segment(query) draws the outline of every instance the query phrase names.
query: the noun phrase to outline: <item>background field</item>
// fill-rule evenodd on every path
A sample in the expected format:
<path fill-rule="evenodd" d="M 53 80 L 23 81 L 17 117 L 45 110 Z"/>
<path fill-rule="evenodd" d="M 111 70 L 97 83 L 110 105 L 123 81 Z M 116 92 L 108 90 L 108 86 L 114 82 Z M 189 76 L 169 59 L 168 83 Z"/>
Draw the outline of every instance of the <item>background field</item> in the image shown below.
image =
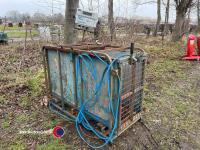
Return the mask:
<path fill-rule="evenodd" d="M 148 54 L 148 62 L 146 68 L 144 104 L 143 121 L 147 128 L 146 128 L 139 122 L 134 125 L 114 141 L 112 145 L 106 147 L 106 149 L 194 149 L 200 149 L 200 116 L 200 102 L 199 95 L 200 81 L 199 77 L 200 71 L 199 62 L 191 62 L 178 60 L 184 52 L 184 46 L 183 42 L 174 43 L 166 41 L 162 44 L 160 37 L 156 38 L 141 38 L 136 41 L 137 46 L 144 48 Z M 23 44 L 16 43 L 0 47 L 0 57 L 1 63 L 0 68 L 1 72 L 0 77 L 0 97 L 1 127 L 0 133 L 1 137 L 0 144 L 0 149 L 48 149 L 73 149 L 87 148 L 86 144 L 81 141 L 77 134 L 73 125 L 63 120 L 49 112 L 46 106 L 43 106 L 43 100 L 45 93 L 44 75 L 43 70 L 41 50 L 38 46 L 44 43 L 32 42 L 28 44 L 27 50 L 23 53 Z M 58 124 L 62 125 L 66 132 L 64 138 L 57 140 L 51 135 L 20 135 L 18 130 L 49 130 Z"/>

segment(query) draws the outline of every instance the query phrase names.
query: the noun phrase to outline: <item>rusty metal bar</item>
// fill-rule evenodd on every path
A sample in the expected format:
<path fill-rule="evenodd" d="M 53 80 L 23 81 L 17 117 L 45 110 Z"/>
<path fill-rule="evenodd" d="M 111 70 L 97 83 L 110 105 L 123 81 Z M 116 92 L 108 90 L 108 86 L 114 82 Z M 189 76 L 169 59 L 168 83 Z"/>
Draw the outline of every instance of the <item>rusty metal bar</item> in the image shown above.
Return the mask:
<path fill-rule="evenodd" d="M 45 76 L 45 83 L 46 87 L 49 87 L 48 82 L 47 72 L 47 68 L 46 55 L 46 50 L 44 49 L 42 49 L 43 59 L 44 72 Z M 46 89 L 47 91 L 46 92 L 50 90 Z"/>
<path fill-rule="evenodd" d="M 122 84 L 120 86 L 120 102 L 118 116 L 118 120 L 117 135 L 121 134 L 122 132 L 130 126 L 136 121 L 140 118 L 140 114 L 142 102 L 143 89 L 143 84 L 144 72 L 145 62 L 139 53 L 138 57 L 140 61 L 133 57 L 134 63 L 129 63 L 129 59 L 122 58 L 118 63 L 117 74 L 120 76 Z M 59 69 L 61 94 L 61 103 L 59 103 L 58 107 L 62 107 L 61 111 L 63 110 L 67 112 L 72 115 L 68 109 L 68 103 L 64 103 L 62 76 L 61 68 L 62 66 L 61 61 L 61 57 L 60 53 L 62 52 L 71 53 L 74 61 L 73 63 L 74 73 L 76 68 L 75 63 L 77 55 L 82 54 L 89 54 L 93 59 L 93 56 L 98 55 L 109 64 L 111 64 L 114 58 L 113 58 L 108 54 L 108 50 L 109 51 L 117 50 L 122 52 L 129 49 L 129 47 L 123 48 L 118 46 L 114 47 L 107 45 L 96 45 L 92 43 L 81 43 L 83 44 L 68 45 L 56 46 L 58 47 L 52 46 L 45 46 L 44 48 L 50 49 L 57 50 L 58 56 Z M 110 76 L 110 81 L 109 85 L 111 90 L 111 96 L 113 100 L 115 99 L 114 95 L 113 90 L 115 84 L 116 73 L 112 73 L 115 71 L 112 65 Z M 74 80 L 75 96 L 75 102 L 76 106 L 70 107 L 71 108 L 77 109 L 78 105 L 77 96 L 77 92 L 76 90 L 79 83 L 76 83 L 76 80 Z M 109 126 L 105 125 L 107 127 L 112 128 L 112 113 L 109 113 Z M 81 93 L 80 94 L 83 98 L 83 82 L 80 82 L 80 86 L 79 88 Z M 44 51 L 43 55 L 46 59 L 48 65 L 48 53 Z M 83 65 L 80 61 L 80 71 L 83 72 Z M 139 51 L 144 52 L 144 50 L 139 48 L 134 49 Z M 50 80 L 50 77 L 45 76 L 45 80 Z M 49 70 L 49 66 L 45 64 L 43 65 Z M 49 82 L 49 90 L 50 88 L 50 84 Z M 60 100 L 60 96 L 58 99 Z M 56 106 L 57 108 L 57 103 Z M 44 59 L 45 62 L 45 58 Z"/>
<path fill-rule="evenodd" d="M 51 96 L 52 96 L 51 91 L 52 93 L 52 89 L 50 79 L 50 71 L 48 63 L 48 55 L 47 50 L 44 46 L 43 48 L 43 51 L 45 51 L 44 54 L 46 58 L 44 62 L 45 63 L 46 61 L 46 65 L 48 74 L 46 78 L 48 79 L 47 83 L 48 85 L 47 86 L 49 89 L 48 95 Z"/>
<path fill-rule="evenodd" d="M 76 58 L 74 54 L 72 54 L 73 61 L 74 75 L 74 84 L 75 98 L 75 106 L 78 107 L 78 102 L 77 93 L 77 89 L 76 91 L 78 84 L 76 81 Z"/>
<path fill-rule="evenodd" d="M 63 89 L 62 76 L 61 66 L 60 53 L 61 52 L 57 51 L 58 59 L 58 65 L 59 69 L 58 67 L 59 71 L 60 83 L 61 98 L 62 108 L 63 110 L 64 108 L 64 100 Z"/>

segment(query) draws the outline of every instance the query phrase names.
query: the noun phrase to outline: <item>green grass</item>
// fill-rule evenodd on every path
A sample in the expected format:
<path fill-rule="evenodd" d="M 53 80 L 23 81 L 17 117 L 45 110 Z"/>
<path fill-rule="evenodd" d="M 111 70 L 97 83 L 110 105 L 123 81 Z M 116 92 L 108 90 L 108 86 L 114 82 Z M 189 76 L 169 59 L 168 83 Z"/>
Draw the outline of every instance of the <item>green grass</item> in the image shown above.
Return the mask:
<path fill-rule="evenodd" d="M 7 101 L 4 95 L 0 95 L 0 104 L 3 104 L 1 105 L 6 104 Z"/>
<path fill-rule="evenodd" d="M 5 116 L 5 118 L 1 120 L 1 122 L 0 127 L 5 130 L 5 129 L 9 129 L 10 125 L 11 120 L 12 122 L 13 116 L 13 112 L 8 112 Z"/>
<path fill-rule="evenodd" d="M 28 114 L 22 113 L 21 114 L 17 114 L 16 118 L 16 122 L 19 123 L 24 123 L 30 120 L 30 118 Z"/>
<path fill-rule="evenodd" d="M 8 32 L 7 34 L 9 38 L 22 38 L 26 36 L 26 35 L 25 31 L 16 31 L 12 32 Z M 35 30 L 33 30 L 31 34 L 32 34 L 33 38 L 35 36 L 39 36 L 39 32 Z M 28 31 L 27 36 L 28 37 L 30 37 L 30 33 Z"/>
<path fill-rule="evenodd" d="M 11 32 L 7 32 L 8 37 L 11 38 L 22 38 L 26 36 L 25 29 L 24 27 L 19 27 L 16 25 L 12 26 L 14 27 L 7 27 L 6 25 L 5 32 L 9 30 Z M 39 35 L 39 31 L 38 31 L 34 29 L 33 28 L 32 33 L 33 38 L 34 36 L 38 36 Z M 3 25 L 0 25 L 0 31 L 3 31 L 4 27 Z M 30 38 L 30 33 L 28 30 L 28 35 Z"/>
<path fill-rule="evenodd" d="M 25 108 L 29 106 L 30 106 L 30 100 L 28 96 L 22 96 L 19 101 L 18 104 L 20 107 Z"/>
<path fill-rule="evenodd" d="M 16 141 L 15 143 L 11 144 L 8 148 L 8 150 L 25 150 L 26 148 L 26 144 L 22 141 Z"/>
<path fill-rule="evenodd" d="M 27 82 L 28 87 L 31 89 L 31 95 L 34 97 L 39 96 L 41 94 L 44 81 L 44 73 L 42 68 L 41 70 L 40 70 L 34 75 L 32 75 L 32 76 Z"/>
<path fill-rule="evenodd" d="M 50 141 L 47 142 L 49 143 L 41 144 L 42 145 L 37 145 L 36 150 L 48 150 L 46 149 L 51 150 L 60 150 L 73 149 L 73 147 L 69 145 L 65 144 L 64 143 L 63 141 L 59 139 L 54 139 L 56 138 L 52 137 L 51 136 Z"/>
<path fill-rule="evenodd" d="M 200 122 L 198 115 L 199 110 L 196 106 L 196 103 L 195 99 L 198 99 L 197 92 L 194 85 L 193 86 L 188 83 L 195 82 L 195 78 L 199 78 L 193 75 L 193 78 L 190 77 L 190 72 L 197 62 L 181 61 L 180 58 L 184 53 L 184 42 L 179 42 L 175 43 L 169 42 L 164 42 L 163 47 L 161 43 L 155 41 L 154 42 L 152 38 L 147 42 L 142 45 L 147 53 L 149 54 L 149 64 L 147 64 L 145 73 L 146 77 L 146 83 L 144 89 L 145 93 L 144 100 L 144 106 L 147 111 L 144 115 L 144 119 L 148 124 L 149 127 L 155 129 L 152 129 L 153 137 L 158 141 L 161 146 L 161 149 L 179 149 L 179 145 L 174 143 L 175 140 L 178 143 L 189 143 L 191 147 L 190 148 L 198 149 L 200 145 L 197 141 L 198 138 L 193 138 L 192 143 L 185 139 L 187 138 L 192 139 L 193 133 L 199 129 L 198 121 Z M 155 122 L 155 120 L 161 120 L 161 124 L 157 127 Z"/>
<path fill-rule="evenodd" d="M 197 140 L 195 133 L 199 133 L 199 124 L 200 120 L 198 115 L 199 113 L 198 103 L 194 101 L 198 96 L 198 89 L 194 85 L 190 87 L 187 83 L 191 83 L 188 73 L 193 67 L 193 62 L 181 61 L 179 59 L 184 52 L 182 47 L 183 43 L 181 42 L 174 43 L 168 42 L 164 42 L 163 49 L 160 40 L 152 38 L 153 39 L 145 39 L 144 43 L 141 44 L 149 56 L 149 62 L 146 66 L 145 76 L 146 80 L 144 90 L 145 91 L 144 98 L 144 107 L 146 107 L 147 112 L 143 112 L 143 117 L 153 136 L 158 143 L 161 149 L 179 149 L 180 143 L 190 143 L 192 148 L 200 149 L 200 145 Z M 47 130 L 52 128 L 59 122 L 57 118 L 52 120 L 51 114 L 45 107 L 44 110 L 47 114 L 41 112 L 42 107 L 38 106 L 42 96 L 42 89 L 44 86 L 44 75 L 43 70 L 38 67 L 37 71 L 31 69 L 33 68 L 28 68 L 28 70 L 23 69 L 20 74 L 16 74 L 21 77 L 20 80 L 23 80 L 29 88 L 28 95 L 24 95 L 20 96 L 17 103 L 22 108 L 27 109 L 27 106 L 34 105 L 29 101 L 37 103 L 37 109 L 28 114 L 20 112 L 14 120 L 16 129 L 20 128 L 16 125 L 25 125 L 30 123 L 28 122 L 37 122 L 38 126 L 29 127 L 33 130 L 38 127 L 43 130 Z M 55 139 L 51 136 L 33 135 L 28 136 L 27 135 L 20 137 L 22 140 L 16 140 L 12 143 L 8 143 L 8 148 L 17 149 L 23 149 L 27 147 L 27 138 L 37 142 L 36 149 L 40 150 L 51 149 L 49 150 L 60 149 L 73 149 L 72 145 L 67 145 L 68 141 L 64 141 L 65 137 L 59 140 Z M 1 129 L 8 129 L 9 123 L 12 118 L 13 117 L 2 120 Z M 0 103 L 4 103 L 5 96 L 0 96 Z M 198 76 L 197 79 L 191 79 L 194 80 L 199 81 Z M 160 120 L 159 124 L 155 122 Z M 66 133 L 66 136 L 71 136 Z M 13 62 L 16 60 L 10 60 Z"/>
<path fill-rule="evenodd" d="M 8 128 L 10 125 L 9 121 L 6 119 L 2 119 L 1 124 L 1 128 L 4 129 Z"/>
<path fill-rule="evenodd" d="M 22 30 L 26 28 L 22 27 L 18 27 L 18 25 L 13 25 L 13 27 L 9 27 L 7 26 L 6 25 L 5 30 Z M 1 32 L 4 28 L 4 25 L 0 25 L 0 30 Z"/>

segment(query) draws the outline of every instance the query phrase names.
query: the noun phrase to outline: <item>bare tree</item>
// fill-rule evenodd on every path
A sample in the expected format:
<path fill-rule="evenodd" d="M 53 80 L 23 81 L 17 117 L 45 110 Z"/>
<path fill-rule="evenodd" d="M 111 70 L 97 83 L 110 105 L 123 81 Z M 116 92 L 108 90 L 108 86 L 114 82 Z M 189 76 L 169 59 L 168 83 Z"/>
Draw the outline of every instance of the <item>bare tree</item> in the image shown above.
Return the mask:
<path fill-rule="evenodd" d="M 17 22 L 21 20 L 20 19 L 21 15 L 19 11 L 13 10 L 9 11 L 6 13 L 7 18 L 13 22 Z"/>
<path fill-rule="evenodd" d="M 153 36 L 157 36 L 157 32 L 158 32 L 161 19 L 161 0 L 157 0 L 157 20 L 156 27 L 154 31 Z"/>
<path fill-rule="evenodd" d="M 45 14 L 38 12 L 37 12 L 33 14 L 32 19 L 35 23 L 39 23 L 44 22 L 47 20 L 47 16 Z"/>
<path fill-rule="evenodd" d="M 145 1 L 141 0 L 132 0 L 132 1 L 135 5 L 136 7 L 140 5 L 151 4 L 158 3 L 156 1 L 158 0 L 147 0 L 149 1 L 143 0 Z"/>
<path fill-rule="evenodd" d="M 198 32 L 200 32 L 200 0 L 197 0 L 197 16 L 198 26 L 197 30 L 198 28 Z"/>
<path fill-rule="evenodd" d="M 108 17 L 108 23 L 110 31 L 111 39 L 111 41 L 116 38 L 115 27 L 114 21 L 113 10 L 113 0 L 109 0 L 108 3 L 108 8 L 109 12 Z"/>
<path fill-rule="evenodd" d="M 75 39 L 76 36 L 74 31 L 75 21 L 75 16 L 77 9 L 79 5 L 79 0 L 66 0 L 66 4 L 65 17 L 64 34 L 64 43 L 66 44 L 70 44 L 74 43 Z"/>
<path fill-rule="evenodd" d="M 53 19 L 55 23 L 60 24 L 64 24 L 64 16 L 60 13 L 56 13 L 52 16 L 51 16 Z"/>
<path fill-rule="evenodd" d="M 187 13 L 190 7 L 192 7 L 194 0 L 173 0 L 175 1 L 176 11 L 176 16 L 175 27 L 174 31 L 172 35 L 172 41 L 176 41 L 180 39 L 183 33 L 183 26 L 185 19 Z"/>
<path fill-rule="evenodd" d="M 168 29 L 169 17 L 169 12 L 170 4 L 170 0 L 167 0 L 166 8 L 165 15 L 165 23 L 163 36 L 167 33 Z"/>

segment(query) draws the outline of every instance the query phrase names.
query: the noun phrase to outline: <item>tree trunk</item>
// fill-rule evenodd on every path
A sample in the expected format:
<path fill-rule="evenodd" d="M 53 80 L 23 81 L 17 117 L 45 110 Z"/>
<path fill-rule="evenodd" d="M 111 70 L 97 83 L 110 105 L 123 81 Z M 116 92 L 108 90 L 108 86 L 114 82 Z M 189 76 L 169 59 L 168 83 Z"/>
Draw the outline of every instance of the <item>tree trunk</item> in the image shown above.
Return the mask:
<path fill-rule="evenodd" d="M 66 0 L 66 4 L 65 17 L 64 34 L 64 43 L 66 44 L 70 44 L 74 43 L 76 35 L 75 34 L 74 28 L 75 24 L 75 17 L 77 9 L 79 5 L 79 0 Z"/>
<path fill-rule="evenodd" d="M 111 41 L 114 41 L 112 40 L 116 38 L 115 27 L 114 21 L 113 10 L 113 0 L 109 0 L 108 5 L 109 12 L 108 17 L 108 23 L 110 31 Z"/>
<path fill-rule="evenodd" d="M 161 19 L 161 0 L 157 0 L 157 20 L 156 27 L 154 31 L 153 36 L 157 36 L 157 31 L 158 33 Z"/>
<path fill-rule="evenodd" d="M 170 4 L 170 0 L 167 0 L 166 10 L 165 15 L 165 20 L 164 33 L 163 35 L 167 34 L 168 29 L 169 17 L 169 12 Z"/>
<path fill-rule="evenodd" d="M 200 0 L 197 0 L 197 16 L 198 26 L 197 31 L 200 32 Z"/>
<path fill-rule="evenodd" d="M 176 42 L 177 41 L 180 39 L 183 33 L 182 32 L 183 25 L 185 18 L 185 13 L 183 12 L 179 12 L 177 11 L 176 15 L 175 28 L 172 35 L 172 41 Z"/>
<path fill-rule="evenodd" d="M 185 18 L 188 11 L 193 6 L 194 2 L 194 0 L 174 0 L 174 1 L 176 5 L 176 17 L 175 28 L 172 35 L 172 41 L 176 42 L 178 40 L 184 35 L 182 34 L 186 32 L 184 28 L 183 30 L 184 25 L 184 21 L 186 24 Z"/>

